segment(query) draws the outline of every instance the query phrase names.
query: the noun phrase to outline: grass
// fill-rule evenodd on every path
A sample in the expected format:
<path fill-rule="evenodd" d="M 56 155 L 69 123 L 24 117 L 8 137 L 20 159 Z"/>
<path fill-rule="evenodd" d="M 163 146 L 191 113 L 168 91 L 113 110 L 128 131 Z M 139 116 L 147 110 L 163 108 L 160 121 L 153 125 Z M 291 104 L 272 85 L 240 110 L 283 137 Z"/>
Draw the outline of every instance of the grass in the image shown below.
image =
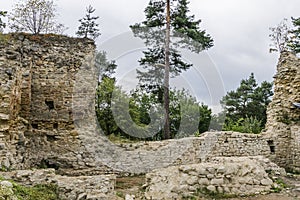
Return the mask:
<path fill-rule="evenodd" d="M 52 184 L 44 185 L 38 185 L 31 187 L 27 187 L 19 185 L 15 183 L 13 183 L 13 188 L 14 194 L 18 199 L 27 200 L 58 200 L 59 198 L 58 199 L 57 185 Z"/>

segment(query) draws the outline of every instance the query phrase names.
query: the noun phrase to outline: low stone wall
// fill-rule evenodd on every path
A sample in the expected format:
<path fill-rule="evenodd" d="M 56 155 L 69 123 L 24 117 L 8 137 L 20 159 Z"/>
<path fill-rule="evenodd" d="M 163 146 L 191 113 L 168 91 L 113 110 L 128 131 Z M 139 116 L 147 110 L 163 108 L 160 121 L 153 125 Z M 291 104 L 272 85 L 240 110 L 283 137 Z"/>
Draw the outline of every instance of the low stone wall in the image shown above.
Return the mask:
<path fill-rule="evenodd" d="M 32 186 L 40 184 L 55 184 L 58 186 L 58 190 L 59 198 L 63 200 L 75 200 L 82 199 L 80 200 L 89 199 L 105 199 L 109 200 L 115 198 L 115 191 L 114 191 L 116 176 L 112 175 L 106 175 L 84 176 L 79 176 L 75 177 L 56 175 L 54 169 L 46 169 L 44 170 L 19 170 L 11 172 L 0 172 L 0 176 L 8 180 L 13 180 L 18 183 L 23 185 Z"/>
<path fill-rule="evenodd" d="M 96 152 L 95 155 L 99 163 L 105 164 L 116 171 L 134 173 L 136 174 L 149 172 L 154 169 L 183 164 L 192 164 L 205 162 L 215 157 L 224 156 L 256 156 L 261 155 L 266 156 L 270 155 L 270 148 L 266 140 L 261 135 L 237 133 L 235 132 L 207 132 L 199 137 L 191 137 L 174 140 L 170 140 L 154 142 L 141 142 L 133 144 L 123 144 L 119 145 L 113 144 L 109 141 L 101 140 L 95 135 L 94 140 L 89 142 L 89 146 Z"/>
<path fill-rule="evenodd" d="M 277 166 L 269 161 L 269 160 L 262 157 L 254 157 L 250 158 L 242 157 L 234 157 L 228 158 L 224 157 L 222 158 L 216 158 L 209 162 L 197 164 L 177 166 L 154 170 L 153 172 L 146 174 L 147 183 L 145 184 L 146 190 L 145 195 L 147 199 L 155 200 L 180 199 L 183 197 L 190 197 L 198 194 L 196 193 L 213 194 L 217 194 L 215 193 L 230 195 L 247 195 L 258 194 L 262 192 L 269 191 L 273 185 L 273 181 L 269 177 L 266 171 L 275 173 L 278 175 L 286 173 Z"/>

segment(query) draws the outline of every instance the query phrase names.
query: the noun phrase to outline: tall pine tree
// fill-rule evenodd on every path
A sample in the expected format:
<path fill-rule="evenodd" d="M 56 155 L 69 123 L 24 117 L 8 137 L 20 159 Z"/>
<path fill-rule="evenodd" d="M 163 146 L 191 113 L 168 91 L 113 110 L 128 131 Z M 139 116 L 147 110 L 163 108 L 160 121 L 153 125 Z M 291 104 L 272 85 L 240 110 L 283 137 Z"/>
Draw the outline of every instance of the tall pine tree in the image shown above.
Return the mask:
<path fill-rule="evenodd" d="M 96 20 L 100 17 L 98 16 L 92 16 L 92 15 L 95 11 L 95 9 L 90 5 L 86 8 L 86 12 L 87 12 L 84 18 L 83 18 L 78 21 L 82 24 L 79 27 L 77 32 L 76 33 L 77 36 L 81 37 L 94 39 L 94 40 L 101 35 L 99 30 L 97 27 L 100 25 L 96 23 Z"/>
<path fill-rule="evenodd" d="M 294 29 L 290 32 L 292 33 L 292 37 L 290 43 L 290 47 L 292 51 L 296 53 L 300 53 L 300 17 L 298 18 L 292 18 L 292 23 L 293 21 Z"/>
<path fill-rule="evenodd" d="M 213 46 L 213 40 L 206 32 L 200 29 L 200 24 L 201 20 L 195 20 L 194 15 L 189 15 L 188 2 L 187 0 L 151 0 L 145 10 L 146 20 L 140 23 L 130 26 L 135 36 L 144 40 L 146 46 L 148 46 L 148 50 L 144 51 L 144 57 L 139 61 L 144 69 L 137 72 L 140 79 L 140 86 L 145 88 L 150 91 L 158 93 L 159 96 L 163 96 L 163 100 L 165 112 L 164 139 L 168 139 L 171 137 L 169 119 L 169 83 L 170 75 L 173 77 L 193 66 L 183 61 L 179 52 L 177 49 L 184 48 L 196 53 L 198 53 Z"/>

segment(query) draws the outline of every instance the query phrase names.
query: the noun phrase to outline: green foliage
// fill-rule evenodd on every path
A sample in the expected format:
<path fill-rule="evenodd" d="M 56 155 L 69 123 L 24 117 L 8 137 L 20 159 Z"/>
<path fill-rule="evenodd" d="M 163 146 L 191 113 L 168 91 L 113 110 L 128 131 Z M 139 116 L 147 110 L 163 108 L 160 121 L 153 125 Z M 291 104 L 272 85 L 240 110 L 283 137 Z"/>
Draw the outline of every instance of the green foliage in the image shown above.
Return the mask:
<path fill-rule="evenodd" d="M 278 117 L 277 121 L 280 122 L 285 123 L 283 124 L 290 125 L 292 122 L 292 120 L 291 120 L 287 111 L 282 111 L 282 112 Z"/>
<path fill-rule="evenodd" d="M 171 12 L 170 16 L 171 24 L 171 28 L 173 33 L 173 37 L 176 37 L 176 43 L 173 44 L 178 47 L 186 48 L 194 52 L 198 53 L 213 46 L 213 40 L 204 30 L 200 30 L 200 26 L 201 20 L 195 20 L 193 15 L 189 15 L 189 11 L 188 6 L 189 2 L 186 0 L 179 0 L 171 2 Z M 166 5 L 165 1 L 161 0 L 150 0 L 148 5 L 145 10 L 146 19 L 142 22 L 130 26 L 135 36 L 144 39 L 146 45 L 162 46 L 165 40 L 165 36 L 163 32 L 161 32 L 162 28 L 166 25 L 166 14 L 165 10 Z"/>
<path fill-rule="evenodd" d="M 10 28 L 17 32 L 29 32 L 34 34 L 47 33 L 58 33 L 60 34 L 66 29 L 64 25 L 59 23 L 55 21 L 56 13 L 56 6 L 52 0 L 22 0 L 18 3 L 16 3 L 12 13 L 9 18 L 10 22 Z"/>
<path fill-rule="evenodd" d="M 115 77 L 114 79 L 113 75 L 115 72 L 116 67 L 117 67 L 115 63 L 107 61 L 106 54 L 103 52 L 99 52 L 96 56 L 96 67 L 99 69 L 100 73 L 100 79 L 96 92 L 96 113 L 99 124 L 101 128 L 105 133 L 105 134 L 109 135 L 116 132 L 118 128 L 114 120 L 114 118 L 111 110 L 112 102 L 111 102 L 113 91 L 116 89 L 115 84 Z"/>
<path fill-rule="evenodd" d="M 247 118 L 251 121 L 249 123 L 255 123 L 256 127 L 260 122 L 260 130 L 264 128 L 267 118 L 266 114 L 267 106 L 271 101 L 270 99 L 273 94 L 272 89 L 272 83 L 267 82 L 263 81 L 259 87 L 257 83 L 252 72 L 249 78 L 241 81 L 240 85 L 236 91 L 231 91 L 227 93 L 227 95 L 222 98 L 221 103 L 225 111 L 226 117 L 225 125 L 227 130 L 231 127 L 239 127 L 241 123 L 237 121 L 242 119 L 246 124 Z M 252 132 L 256 132 L 256 128 L 251 128 Z"/>
<path fill-rule="evenodd" d="M 96 23 L 96 20 L 100 17 L 98 16 L 95 17 L 91 15 L 95 12 L 95 10 L 90 4 L 86 9 L 86 16 L 78 21 L 82 24 L 79 27 L 77 32 L 76 33 L 77 36 L 81 37 L 88 38 L 88 37 L 94 39 L 94 40 L 101 35 L 98 28 L 96 28 L 100 25 Z"/>
<path fill-rule="evenodd" d="M 227 119 L 227 120 L 223 128 L 224 131 L 234 131 L 244 133 L 252 133 L 256 134 L 260 133 L 262 129 L 261 125 L 261 121 L 260 121 L 255 118 L 251 116 L 244 119 L 245 118 L 240 118 L 240 119 L 236 121 L 232 121 L 231 119 Z"/>
<path fill-rule="evenodd" d="M 150 114 L 154 120 L 156 119 L 160 120 L 162 113 L 158 111 L 161 106 L 160 100 L 158 94 L 146 93 L 142 90 L 137 89 L 129 94 L 126 94 L 118 88 L 114 86 L 114 79 L 106 76 L 104 76 L 100 82 L 97 91 L 97 103 L 96 112 L 101 128 L 111 141 L 118 143 L 129 143 L 133 141 L 140 141 L 142 137 L 146 140 L 162 140 L 162 131 L 159 131 L 156 135 L 146 138 L 142 135 L 143 129 L 151 123 Z M 211 117 L 211 111 L 207 105 L 201 104 L 185 90 L 171 90 L 170 95 L 170 122 L 171 132 L 173 137 L 183 137 L 188 136 L 197 131 L 201 133 L 207 131 L 208 129 Z M 117 111 L 128 110 L 129 115 L 124 115 L 124 113 L 113 115 L 111 107 L 113 103 Z M 124 127 L 132 132 L 125 131 L 121 128 Z M 115 95 L 112 103 L 112 93 Z"/>
<path fill-rule="evenodd" d="M 37 185 L 33 187 L 27 187 L 19 185 L 14 183 L 13 185 L 13 189 L 14 193 L 18 198 L 18 199 L 27 200 L 42 200 L 40 199 L 47 200 L 58 200 L 59 198 L 58 199 L 57 185 L 52 184 L 44 185 Z"/>
<path fill-rule="evenodd" d="M 0 171 L 5 172 L 11 171 L 12 169 L 7 167 L 3 165 L 1 165 Z"/>
<path fill-rule="evenodd" d="M 207 129 L 209 129 L 212 117 L 212 113 L 211 109 L 209 109 L 207 105 L 202 104 L 199 108 L 200 117 L 199 124 L 199 133 L 203 133 L 207 131 L 209 130 Z"/>
<path fill-rule="evenodd" d="M 1 32 L 4 30 L 2 29 L 6 27 L 6 24 L 2 21 L 1 17 L 5 17 L 7 15 L 7 11 L 0 11 L 0 32 Z"/>
<path fill-rule="evenodd" d="M 207 131 L 208 129 L 211 117 L 211 111 L 207 105 L 201 104 L 192 96 L 185 90 L 170 90 L 170 128 L 172 137 L 185 137 L 197 132 L 201 133 Z M 150 118 L 149 114 L 151 109 L 157 110 L 161 105 L 160 98 L 160 94 L 146 93 L 138 89 L 131 93 L 132 99 L 132 105 L 131 110 L 135 110 L 136 116 L 131 115 L 137 125 L 142 126 L 147 126 L 150 122 Z M 154 140 L 160 140 L 163 138 L 162 131 L 161 131 L 153 137 L 147 139 Z M 157 115 L 156 118 L 160 118 Z"/>
<path fill-rule="evenodd" d="M 300 53 L 300 17 L 298 18 L 292 18 L 292 22 L 294 26 L 294 28 L 291 32 L 292 35 L 291 36 L 290 42 L 289 46 L 294 53 Z"/>
<path fill-rule="evenodd" d="M 283 189 L 287 188 L 288 186 L 282 179 L 278 178 L 279 179 L 273 180 L 275 184 L 273 184 L 271 190 L 276 193 L 280 193 Z"/>
<path fill-rule="evenodd" d="M 187 49 L 193 52 L 198 53 L 213 46 L 213 41 L 209 35 L 207 35 L 205 31 L 199 29 L 200 20 L 194 20 L 194 15 L 189 15 L 188 2 L 187 0 L 180 0 L 172 1 L 169 7 L 169 1 L 165 2 L 164 0 L 151 0 L 145 10 L 146 20 L 140 23 L 130 26 L 135 36 L 144 40 L 145 44 L 148 48 L 144 53 L 144 57 L 139 62 L 143 69 L 137 71 L 140 87 L 145 89 L 145 91 L 152 93 L 160 94 L 159 98 L 164 105 L 165 113 L 165 122 L 170 121 L 171 114 L 169 103 L 170 96 L 169 89 L 169 74 L 172 77 L 178 76 L 183 71 L 189 69 L 192 65 L 188 63 L 184 62 L 178 50 L 179 48 Z M 162 137 L 166 139 L 170 137 L 171 128 L 168 123 L 165 123 Z"/>
<path fill-rule="evenodd" d="M 116 195 L 121 198 L 124 199 L 125 199 L 125 196 L 123 192 L 117 191 L 116 190 Z"/>

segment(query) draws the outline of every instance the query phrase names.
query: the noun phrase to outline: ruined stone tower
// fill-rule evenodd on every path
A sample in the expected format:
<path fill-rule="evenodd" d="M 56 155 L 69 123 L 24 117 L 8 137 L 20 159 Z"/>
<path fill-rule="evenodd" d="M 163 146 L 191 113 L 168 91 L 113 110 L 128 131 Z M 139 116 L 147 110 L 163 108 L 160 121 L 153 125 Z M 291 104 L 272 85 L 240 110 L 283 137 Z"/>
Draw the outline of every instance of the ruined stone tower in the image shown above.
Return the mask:
<path fill-rule="evenodd" d="M 75 152 L 79 152 L 80 144 L 75 128 L 77 120 L 87 118 L 89 112 L 94 112 L 94 102 L 85 96 L 93 96 L 97 81 L 94 64 L 94 58 L 95 46 L 93 41 L 88 39 L 76 39 L 63 36 L 53 35 L 36 35 L 18 34 L 16 35 L 6 35 L 4 41 L 1 41 L 0 48 L 0 83 L 1 87 L 0 92 L 1 105 L 0 112 L 0 126 L 1 166 L 8 168 L 26 168 L 34 165 L 46 165 L 43 167 L 58 167 L 56 163 L 51 163 L 51 159 L 60 160 L 60 165 L 69 165 L 71 168 L 73 162 L 77 162 Z M 85 159 L 90 159 L 87 154 Z M 78 167 L 79 163 L 74 164 Z"/>
<path fill-rule="evenodd" d="M 267 133 L 270 138 L 268 142 L 271 149 L 271 158 L 278 164 L 292 171 L 300 171 L 300 109 L 295 107 L 292 103 L 300 102 L 300 59 L 291 53 L 283 52 L 279 60 L 277 67 L 277 72 L 274 78 L 274 95 L 267 112 L 268 117 L 267 122 Z"/>

